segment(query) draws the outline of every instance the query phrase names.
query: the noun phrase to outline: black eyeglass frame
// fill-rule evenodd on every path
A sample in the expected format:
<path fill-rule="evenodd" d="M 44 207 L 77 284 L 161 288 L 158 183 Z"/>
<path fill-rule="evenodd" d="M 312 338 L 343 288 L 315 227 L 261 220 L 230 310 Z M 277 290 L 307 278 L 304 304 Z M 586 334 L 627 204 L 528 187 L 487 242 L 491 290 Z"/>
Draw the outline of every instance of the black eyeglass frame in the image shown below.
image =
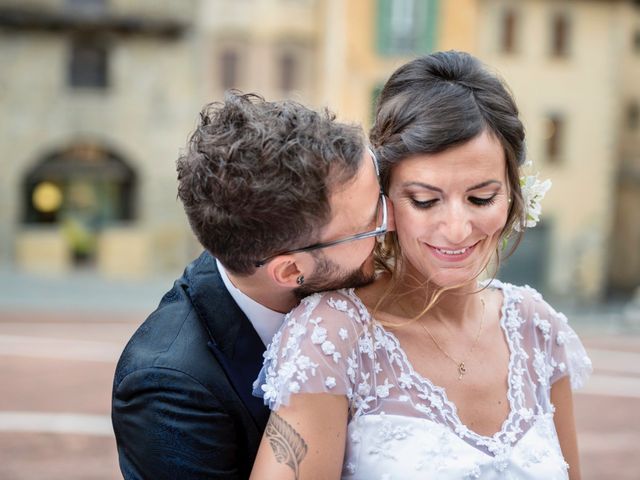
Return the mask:
<path fill-rule="evenodd" d="M 373 230 L 352 235 L 331 241 L 315 243 L 304 247 L 283 251 L 277 253 L 269 256 L 255 263 L 255 267 L 261 267 L 277 256 L 295 253 L 307 252 L 367 238 L 376 237 L 386 234 L 388 230 L 388 211 L 386 198 L 380 185 L 380 194 L 378 202 L 382 207 L 382 220 L 381 225 L 377 227 Z M 377 160 L 372 149 L 368 149 L 375 167 L 376 174 L 379 181 L 379 169 Z M 376 216 L 380 213 L 377 209 Z"/>

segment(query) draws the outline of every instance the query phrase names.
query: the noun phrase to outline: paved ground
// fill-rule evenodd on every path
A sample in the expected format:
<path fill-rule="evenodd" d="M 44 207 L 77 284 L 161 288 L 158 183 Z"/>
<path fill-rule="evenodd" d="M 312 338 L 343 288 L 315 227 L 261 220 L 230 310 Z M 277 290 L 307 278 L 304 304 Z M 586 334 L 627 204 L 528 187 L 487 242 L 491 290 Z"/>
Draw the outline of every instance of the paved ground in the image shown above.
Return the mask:
<path fill-rule="evenodd" d="M 115 363 L 124 344 L 138 324 L 170 283 L 163 280 L 141 286 L 96 283 L 88 277 L 48 289 L 46 280 L 29 289 L 0 276 L 0 313 L 0 383 L 3 387 L 0 397 L 0 478 L 4 480 L 80 480 L 120 478 L 109 417 L 111 384 Z M 640 335 L 637 330 L 612 324 L 610 318 L 591 316 L 589 320 L 574 323 L 586 344 L 595 366 L 595 373 L 588 385 L 575 399 L 584 480 L 614 479 L 640 479 L 640 457 L 637 453 L 640 442 Z"/>
<path fill-rule="evenodd" d="M 640 441 L 640 335 L 595 335 L 593 332 L 582 336 L 594 365 L 594 373 L 586 387 L 575 395 L 575 411 L 579 437 L 583 475 L 584 480 L 616 479 L 621 480 L 637 480 L 640 476 L 640 457 L 637 452 Z"/>
<path fill-rule="evenodd" d="M 135 328 L 141 316 L 114 315 L 112 319 L 96 316 L 88 323 L 84 316 L 65 314 L 49 318 L 42 313 L 28 315 L 0 313 L 0 360 L 3 366 L 0 370 L 0 384 L 5 386 L 0 397 L 0 478 L 7 480 L 64 479 L 68 480 L 113 479 L 119 478 L 116 450 L 109 418 L 111 385 L 116 362 L 122 347 Z"/>

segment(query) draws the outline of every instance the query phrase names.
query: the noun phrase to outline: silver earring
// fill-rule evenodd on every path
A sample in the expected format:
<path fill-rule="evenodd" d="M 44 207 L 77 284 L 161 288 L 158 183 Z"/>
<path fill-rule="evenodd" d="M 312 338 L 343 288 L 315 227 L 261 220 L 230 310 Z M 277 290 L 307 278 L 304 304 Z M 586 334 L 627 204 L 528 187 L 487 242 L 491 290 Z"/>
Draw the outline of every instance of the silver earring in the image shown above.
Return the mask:
<path fill-rule="evenodd" d="M 298 285 L 303 285 L 304 281 L 304 277 L 303 275 L 299 275 L 301 276 L 297 277 L 296 281 Z"/>

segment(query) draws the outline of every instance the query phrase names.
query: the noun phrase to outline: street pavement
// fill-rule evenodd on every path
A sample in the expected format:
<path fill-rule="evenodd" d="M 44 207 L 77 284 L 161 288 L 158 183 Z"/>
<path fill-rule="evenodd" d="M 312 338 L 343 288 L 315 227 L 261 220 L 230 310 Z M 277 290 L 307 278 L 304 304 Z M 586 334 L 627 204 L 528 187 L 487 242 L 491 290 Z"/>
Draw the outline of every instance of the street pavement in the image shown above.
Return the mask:
<path fill-rule="evenodd" d="M 17 278 L 0 274 L 0 321 L 0 386 L 0 480 L 83 480 L 120 478 L 115 445 L 109 417 L 112 379 L 118 357 L 129 337 L 171 284 L 170 280 L 162 279 L 138 284 L 101 281 L 88 275 L 65 280 Z M 581 335 L 594 364 L 594 374 L 586 387 L 575 395 L 575 410 L 584 480 L 604 479 L 637 480 L 640 476 L 640 332 L 626 324 L 621 327 L 609 313 L 599 325 L 596 315 L 571 322 Z"/>

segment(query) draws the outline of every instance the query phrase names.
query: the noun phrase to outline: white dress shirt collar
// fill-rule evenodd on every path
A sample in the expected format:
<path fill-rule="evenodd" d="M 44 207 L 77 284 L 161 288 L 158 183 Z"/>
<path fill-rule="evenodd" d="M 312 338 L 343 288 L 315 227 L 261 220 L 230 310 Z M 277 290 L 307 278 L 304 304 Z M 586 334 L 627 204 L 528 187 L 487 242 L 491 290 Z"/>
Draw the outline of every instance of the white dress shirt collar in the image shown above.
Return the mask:
<path fill-rule="evenodd" d="M 249 320 L 258 334 L 265 346 L 269 344 L 272 338 L 284 320 L 285 314 L 272 310 L 257 302 L 233 285 L 221 263 L 216 258 L 216 263 L 223 282 L 228 291 L 234 300 Z"/>

